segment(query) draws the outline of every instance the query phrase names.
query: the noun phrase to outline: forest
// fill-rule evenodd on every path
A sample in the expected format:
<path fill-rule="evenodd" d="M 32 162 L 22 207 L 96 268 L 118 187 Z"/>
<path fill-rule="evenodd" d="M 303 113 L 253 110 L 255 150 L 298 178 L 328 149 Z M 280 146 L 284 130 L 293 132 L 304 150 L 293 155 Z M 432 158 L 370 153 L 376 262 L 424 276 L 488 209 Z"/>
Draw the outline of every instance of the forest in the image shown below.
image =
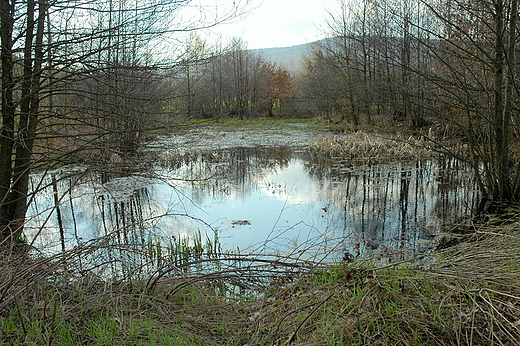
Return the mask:
<path fill-rule="evenodd" d="M 143 146 L 159 137 L 202 124 L 225 123 L 228 118 L 246 123 L 261 119 L 306 119 L 341 133 L 400 134 L 399 141 L 410 139 L 410 146 L 424 145 L 444 156 L 469 166 L 482 203 L 479 212 L 494 211 L 490 204 L 514 206 L 520 201 L 520 42 L 518 0 L 338 0 L 339 11 L 331 11 L 324 26 L 328 38 L 311 43 L 296 74 L 248 49 L 239 37 L 230 42 L 209 42 L 199 32 L 241 16 L 250 10 L 251 0 L 221 2 L 217 6 L 196 5 L 192 0 L 0 0 L 1 127 L 0 127 L 0 244 L 8 250 L 23 249 L 26 242 L 24 232 L 31 203 L 47 188 L 57 189 L 56 181 L 34 183 L 31 176 L 70 165 L 85 165 L 85 171 L 143 172 L 146 165 L 138 165 Z M 514 287 L 505 278 L 510 272 L 474 287 L 469 271 L 460 276 L 471 281 L 470 289 L 452 280 L 446 264 L 436 273 L 446 279 L 440 282 L 429 276 L 426 280 L 410 268 L 397 268 L 398 273 L 385 271 L 392 265 L 377 267 L 382 272 L 363 262 L 355 268 L 347 251 L 340 266 L 316 271 L 299 256 L 297 264 L 285 259 L 229 255 L 224 260 L 229 266 L 215 265 L 210 275 L 202 269 L 190 277 L 185 261 L 171 268 L 156 258 L 164 251 L 159 244 L 149 262 L 157 261 L 157 269 L 148 280 L 121 280 L 117 289 L 125 292 L 129 305 L 108 329 L 128 326 L 121 322 L 128 311 L 140 309 L 142 303 L 158 317 L 159 299 L 184 308 L 202 295 L 208 305 L 213 298 L 190 286 L 208 279 L 212 290 L 222 292 L 230 287 L 214 283 L 221 279 L 246 278 L 261 287 L 280 273 L 288 283 L 260 307 L 253 304 L 236 310 L 229 295 L 209 308 L 210 324 L 190 315 L 190 328 L 218 330 L 220 315 L 240 311 L 230 323 L 241 338 L 226 344 L 244 344 L 249 330 L 254 329 L 257 344 L 282 344 L 277 334 L 286 317 L 292 324 L 282 333 L 288 345 L 296 341 L 301 327 L 323 306 L 344 305 L 350 308 L 333 314 L 342 315 L 342 323 L 356 331 L 329 344 L 377 344 L 378 335 L 387 335 L 380 328 L 391 328 L 375 315 L 369 321 L 380 321 L 371 325 L 358 310 L 382 306 L 386 314 L 385 295 L 390 296 L 391 308 L 406 310 L 397 297 L 404 293 L 417 316 L 440 314 L 420 327 L 394 321 L 411 337 L 404 344 L 450 344 L 462 334 L 459 344 L 509 343 L 519 335 L 518 289 L 500 291 L 503 287 Z M 14 334 L 27 334 L 30 328 L 23 321 L 32 321 L 18 306 L 18 295 L 37 296 L 59 279 L 60 266 L 95 250 L 79 246 L 56 261 L 25 258 L 11 251 L 0 268 L 10 279 L 0 284 L 0 303 L 9 307 L 0 315 L 0 341 L 15 345 L 21 339 Z M 102 275 L 78 274 L 62 281 L 90 289 L 109 286 Z M 68 306 L 57 308 L 60 293 L 33 306 L 45 316 L 66 314 Z M 208 258 L 201 258 L 201 246 L 193 256 L 194 244 L 181 244 L 195 264 L 214 263 L 218 246 L 214 243 Z M 35 288 L 24 280 L 37 275 L 43 262 L 49 269 L 48 277 L 37 277 L 46 284 Z M 484 260 L 505 260 L 502 269 L 516 271 L 518 258 L 501 257 L 504 253 Z M 289 299 L 290 281 L 301 273 L 311 274 Z M 42 335 L 58 336 L 60 323 L 37 325 Z M 304 296 L 314 302 L 297 302 L 305 307 L 289 306 L 292 298 Z M 163 279 L 176 272 L 181 281 L 162 286 Z M 308 317 L 290 321 L 290 316 L 310 307 Z M 264 317 L 277 309 L 288 308 L 272 321 Z M 353 297 L 347 302 L 336 293 L 339 286 Z M 57 207 L 73 188 L 54 198 Z M 19 320 L 23 333 L 5 321 Z M 219 330 L 204 336 L 217 343 Z M 17 279 L 17 264 L 29 268 Z M 445 294 L 428 307 L 428 297 Z M 485 331 L 474 331 L 473 325 L 481 322 Z M 249 220 L 236 220 L 235 226 L 245 226 Z M 457 319 L 456 329 L 449 329 L 449 321 Z M 251 260 L 254 264 L 246 268 L 238 264 Z M 61 340 L 77 340 L 65 332 Z M 260 315 L 248 315 L 253 305 Z M 101 293 L 111 304 L 118 300 Z M 282 163 L 289 160 L 277 151 Z M 452 254 L 456 264 L 461 253 Z M 517 234 L 507 235 L 517 243 Z M 501 243 L 492 249 L 501 249 L 507 245 Z M 83 340 L 101 340 L 90 335 Z M 139 320 L 141 327 L 150 321 Z"/>

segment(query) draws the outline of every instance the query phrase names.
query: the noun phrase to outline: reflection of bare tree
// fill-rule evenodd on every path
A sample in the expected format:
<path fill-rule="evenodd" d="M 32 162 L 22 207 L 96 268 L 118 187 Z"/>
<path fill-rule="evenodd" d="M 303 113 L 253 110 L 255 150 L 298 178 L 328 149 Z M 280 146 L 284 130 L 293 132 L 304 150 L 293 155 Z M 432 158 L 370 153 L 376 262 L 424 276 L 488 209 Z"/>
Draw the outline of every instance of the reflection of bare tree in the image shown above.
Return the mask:
<path fill-rule="evenodd" d="M 438 217 L 445 216 L 445 219 L 453 223 L 459 221 L 461 215 L 476 211 L 477 203 L 480 199 L 475 191 L 476 184 L 474 180 L 464 173 L 464 169 L 463 164 L 453 159 L 445 159 L 439 163 L 441 170 L 440 174 L 436 178 L 436 184 L 439 197 L 436 202 L 435 207 L 435 212 Z"/>
<path fill-rule="evenodd" d="M 337 208 L 344 211 L 342 230 L 346 234 L 352 234 L 367 245 L 370 249 L 376 248 L 383 243 L 395 243 L 394 248 L 408 248 L 417 246 L 419 240 L 428 238 L 444 224 L 455 221 L 457 217 L 468 215 L 468 209 L 474 205 L 467 205 L 468 201 L 478 201 L 477 192 L 467 169 L 453 160 L 431 160 L 406 164 L 386 163 L 376 164 L 368 162 L 364 165 L 354 166 L 341 159 L 328 158 L 307 161 L 306 167 L 310 175 L 323 182 L 332 181 L 330 189 L 326 189 L 327 194 L 326 198 L 334 202 Z"/>
<path fill-rule="evenodd" d="M 148 203 L 148 192 L 146 187 L 140 187 L 130 191 L 126 191 L 126 196 L 122 199 L 116 199 L 109 194 L 105 194 L 98 197 L 104 226 L 107 233 L 114 229 L 117 233 L 119 238 L 122 237 L 128 240 L 131 237 L 139 236 L 142 239 L 134 239 L 138 241 L 143 241 L 144 237 L 142 233 L 146 231 L 144 227 L 143 204 Z"/>
<path fill-rule="evenodd" d="M 97 257 L 91 260 L 107 263 L 111 263 L 112 267 L 111 269 L 112 273 L 120 273 L 127 277 L 133 277 L 140 274 L 150 266 L 150 259 L 147 255 L 146 249 L 149 243 L 155 241 L 154 234 L 150 232 L 150 227 L 147 214 L 143 211 L 149 204 L 148 188 L 140 186 L 126 190 L 122 193 L 115 190 L 115 194 L 110 191 L 98 197 L 98 203 L 105 232 L 106 240 L 110 246 L 106 251 L 98 251 Z"/>
<path fill-rule="evenodd" d="M 231 190 L 236 191 L 240 195 L 246 195 L 250 189 L 255 187 L 258 175 L 264 172 L 278 170 L 288 165 L 292 155 L 291 149 L 287 147 L 243 147 L 216 151 L 188 153 L 172 158 L 163 164 L 175 170 L 176 177 L 180 181 L 189 181 L 195 189 L 193 198 L 196 203 L 209 193 L 215 197 L 223 197 L 229 195 Z"/>
<path fill-rule="evenodd" d="M 477 201 L 475 189 L 467 172 L 452 161 L 428 161 L 409 163 L 369 163 L 357 166 L 332 158 L 315 160 L 304 152 L 293 152 L 288 148 L 260 148 L 241 148 L 191 153 L 175 156 L 156 169 L 165 180 L 157 180 L 122 174 L 107 181 L 107 176 L 92 174 L 89 187 L 73 189 L 69 178 L 58 184 L 57 190 L 64 221 L 62 226 L 52 224 L 56 241 L 59 227 L 63 227 L 68 238 L 65 248 L 79 245 L 89 239 L 105 237 L 114 248 L 111 254 L 105 254 L 107 261 L 118 263 L 114 270 L 136 272 L 150 265 L 146 256 L 139 257 L 150 244 L 190 236 L 200 230 L 218 228 L 221 224 L 205 224 L 203 216 L 197 216 L 191 205 L 201 210 L 213 203 L 225 205 L 231 199 L 234 208 L 244 201 L 248 207 L 242 208 L 245 213 L 257 202 L 250 203 L 247 196 L 266 193 L 286 202 L 280 204 L 280 210 L 288 215 L 296 209 L 310 217 L 304 227 L 319 235 L 320 239 L 335 239 L 331 247 L 357 250 L 363 252 L 386 248 L 401 249 L 415 248 L 420 241 L 432 235 L 431 231 L 465 213 L 466 201 Z M 294 173 L 301 185 L 296 187 L 296 194 L 288 198 L 294 191 L 283 182 Z M 118 252 L 120 247 L 133 248 L 131 258 Z M 298 224 L 300 215 L 291 216 L 291 222 Z M 57 204 L 51 195 L 48 205 L 53 207 Z M 311 178 L 300 172 L 302 164 Z M 212 218 L 218 220 L 220 209 Z M 291 225 L 280 230 L 293 230 Z M 83 188 L 83 196 L 76 194 Z M 279 180 L 274 173 L 281 173 Z M 234 197 L 245 197 L 239 201 Z"/>
<path fill-rule="evenodd" d="M 34 207 L 36 213 L 28 228 L 38 230 L 29 234 L 29 241 L 46 246 L 56 243 L 59 239 L 60 246 L 55 246 L 55 252 L 67 251 L 95 239 L 104 239 L 104 251 L 96 251 L 96 256 L 85 255 L 80 265 L 84 264 L 105 266 L 106 263 L 111 263 L 111 272 L 126 275 L 133 275 L 141 272 L 150 265 L 150 260 L 146 253 L 146 249 L 156 238 L 151 229 L 151 219 L 150 201 L 147 184 L 149 180 L 130 176 L 124 173 L 111 173 L 112 179 L 106 181 L 106 174 L 89 170 L 70 170 L 72 171 L 55 172 L 51 176 L 33 177 L 42 181 L 40 194 L 43 198 Z M 85 228 L 85 222 L 91 226 Z"/>

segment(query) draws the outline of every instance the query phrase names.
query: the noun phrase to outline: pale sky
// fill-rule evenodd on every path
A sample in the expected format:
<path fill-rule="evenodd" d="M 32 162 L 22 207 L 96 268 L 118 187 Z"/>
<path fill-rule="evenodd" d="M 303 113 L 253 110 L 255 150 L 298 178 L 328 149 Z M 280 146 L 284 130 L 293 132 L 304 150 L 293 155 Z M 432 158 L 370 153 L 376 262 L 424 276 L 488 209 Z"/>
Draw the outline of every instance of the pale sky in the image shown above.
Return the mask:
<path fill-rule="evenodd" d="M 249 49 L 291 46 L 314 41 L 326 37 L 323 28 L 325 23 L 329 16 L 326 11 L 337 7 L 338 0 L 252 0 L 251 9 L 247 15 L 230 23 L 221 25 L 210 30 L 221 35 L 225 41 L 233 37 L 241 37 Z"/>

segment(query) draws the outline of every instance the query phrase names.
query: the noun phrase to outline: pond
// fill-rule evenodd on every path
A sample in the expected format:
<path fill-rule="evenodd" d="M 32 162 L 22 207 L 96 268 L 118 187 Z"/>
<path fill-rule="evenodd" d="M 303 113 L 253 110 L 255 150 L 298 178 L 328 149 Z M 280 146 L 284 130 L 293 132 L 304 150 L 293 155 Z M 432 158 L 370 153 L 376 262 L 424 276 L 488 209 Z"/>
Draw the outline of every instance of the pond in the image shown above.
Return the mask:
<path fill-rule="evenodd" d="M 64 249 L 72 249 L 93 239 L 111 234 L 121 243 L 165 244 L 182 239 L 200 238 L 219 247 L 220 251 L 238 251 L 242 253 L 273 254 L 309 259 L 349 259 L 360 256 L 396 257 L 427 251 L 432 245 L 433 238 L 443 226 L 457 221 L 469 215 L 478 199 L 478 192 L 469 172 L 452 160 L 428 160 L 404 163 L 399 162 L 354 164 L 346 160 L 325 158 L 311 153 L 302 145 L 253 146 L 223 147 L 219 149 L 199 148 L 181 151 L 175 150 L 156 152 L 157 158 L 151 172 L 113 175 L 110 180 L 86 168 L 65 169 L 42 176 L 35 176 L 33 184 L 43 181 L 47 188 L 37 195 L 29 210 L 25 235 L 34 246 L 48 253 L 56 253 Z"/>

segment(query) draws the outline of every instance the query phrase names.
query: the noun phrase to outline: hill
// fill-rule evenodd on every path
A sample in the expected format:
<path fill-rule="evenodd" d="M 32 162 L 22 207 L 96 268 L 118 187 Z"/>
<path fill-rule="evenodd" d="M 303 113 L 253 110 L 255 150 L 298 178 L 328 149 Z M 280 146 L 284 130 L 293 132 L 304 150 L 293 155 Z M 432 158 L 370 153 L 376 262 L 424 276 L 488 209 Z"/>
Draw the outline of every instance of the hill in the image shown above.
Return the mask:
<path fill-rule="evenodd" d="M 252 53 L 257 54 L 268 61 L 275 63 L 280 66 L 284 68 L 292 74 L 298 74 L 302 70 L 303 58 L 309 52 L 310 48 L 313 43 L 307 43 L 299 45 L 287 47 L 266 48 L 260 49 L 254 49 L 250 50 Z"/>

